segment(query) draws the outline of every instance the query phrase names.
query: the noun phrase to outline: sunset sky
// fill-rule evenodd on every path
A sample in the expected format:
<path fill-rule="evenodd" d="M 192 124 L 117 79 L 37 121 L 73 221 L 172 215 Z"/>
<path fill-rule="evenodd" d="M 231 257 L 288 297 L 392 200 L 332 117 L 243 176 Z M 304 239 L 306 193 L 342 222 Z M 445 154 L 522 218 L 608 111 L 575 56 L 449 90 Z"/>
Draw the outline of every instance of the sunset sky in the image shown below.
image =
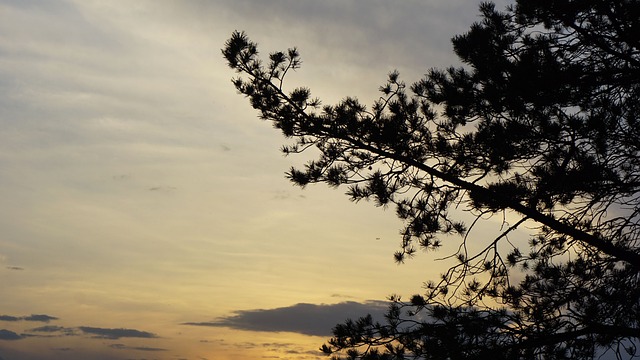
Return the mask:
<path fill-rule="evenodd" d="M 421 291 L 422 282 L 439 275 L 444 266 L 434 259 L 448 254 L 422 254 L 398 267 L 391 256 L 399 245 L 401 224 L 391 208 L 385 211 L 369 203 L 351 204 L 342 190 L 313 185 L 303 190 L 293 186 L 283 175 L 290 165 L 304 163 L 308 156 L 283 157 L 278 148 L 286 141 L 269 124 L 260 121 L 246 99 L 237 94 L 230 81 L 235 75 L 226 65 L 219 51 L 234 30 L 244 30 L 264 54 L 297 46 L 303 59 L 303 68 L 289 76 L 291 85 L 305 85 L 328 105 L 350 94 L 371 105 L 388 73 L 396 68 L 407 83 L 417 80 L 430 68 L 457 64 L 449 40 L 478 19 L 477 1 L 459 0 L 135 0 L 72 0 L 66 1 L 0 0 L 0 289 L 0 360 L 151 359 L 325 359 L 317 350 L 330 335 L 331 326 L 341 320 L 384 311 L 388 294 L 410 295 Z"/>

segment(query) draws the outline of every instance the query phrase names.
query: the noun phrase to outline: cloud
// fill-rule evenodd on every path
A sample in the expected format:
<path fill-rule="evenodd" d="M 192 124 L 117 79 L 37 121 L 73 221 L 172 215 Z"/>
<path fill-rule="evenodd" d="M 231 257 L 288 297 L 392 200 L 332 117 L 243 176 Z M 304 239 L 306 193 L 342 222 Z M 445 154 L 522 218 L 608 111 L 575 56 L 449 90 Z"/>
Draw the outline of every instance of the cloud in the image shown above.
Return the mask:
<path fill-rule="evenodd" d="M 60 326 L 48 325 L 46 326 L 39 327 L 31 329 L 30 330 L 30 331 L 39 332 L 57 332 L 62 331 L 66 328 Z"/>
<path fill-rule="evenodd" d="M 43 322 L 47 323 L 52 320 L 58 320 L 58 318 L 56 317 L 51 316 L 43 314 L 31 314 L 33 315 L 19 317 L 7 315 L 0 315 L 0 321 L 11 321 L 11 322 L 24 320 L 23 321 Z"/>
<path fill-rule="evenodd" d="M 176 190 L 176 187 L 170 186 L 153 186 L 155 187 L 151 187 L 147 190 L 151 191 L 166 192 L 170 192 Z"/>
<path fill-rule="evenodd" d="M 335 293 L 331 295 L 330 296 L 330 297 L 335 298 L 342 298 L 346 299 L 351 298 L 355 298 L 352 296 L 343 294 Z"/>
<path fill-rule="evenodd" d="M 123 338 L 158 338 L 155 334 L 148 332 L 133 329 L 119 328 L 103 328 L 83 326 L 77 327 L 66 327 L 51 325 L 47 325 L 26 330 L 30 333 L 21 335 L 24 337 L 50 337 L 73 336 L 77 336 L 83 334 L 88 334 L 95 338 L 105 339 L 109 339 L 113 340 Z M 131 350 L 152 351 L 162 351 L 166 349 L 139 347 L 127 347 L 125 348 Z M 119 348 L 123 344 L 113 344 L 112 348 Z M 47 335 L 36 334 L 38 333 L 46 333 Z"/>
<path fill-rule="evenodd" d="M 118 329 L 90 327 L 82 326 L 78 328 L 83 332 L 87 334 L 91 334 L 98 338 L 110 339 L 131 338 L 158 338 L 155 334 L 148 332 L 133 329 L 117 328 Z"/>
<path fill-rule="evenodd" d="M 13 266 L 6 266 L 6 269 L 10 270 L 19 271 L 24 270 L 24 268 L 23 267 Z"/>
<path fill-rule="evenodd" d="M 287 307 L 272 309 L 238 310 L 231 315 L 207 322 L 189 322 L 182 325 L 221 327 L 227 327 L 240 330 L 272 332 L 291 332 L 315 336 L 328 336 L 335 325 L 344 321 L 349 318 L 354 319 L 370 314 L 376 319 L 382 319 L 388 308 L 389 302 L 369 300 L 363 303 L 349 301 L 336 304 L 321 304 L 321 305 L 301 303 Z"/>
<path fill-rule="evenodd" d="M 60 326 L 49 325 L 45 326 L 34 328 L 28 330 L 29 332 L 44 333 L 53 334 L 51 335 L 40 335 L 30 334 L 24 336 L 42 337 L 69 336 L 79 335 L 77 329 L 71 328 L 67 328 Z"/>
<path fill-rule="evenodd" d="M 43 314 L 32 314 L 32 315 L 21 318 L 26 321 L 44 322 L 47 323 L 52 320 L 58 320 L 58 318 L 56 317 L 51 316 Z"/>
<path fill-rule="evenodd" d="M 0 340 L 18 340 L 23 338 L 24 337 L 12 331 L 4 329 L 0 329 Z"/>
<path fill-rule="evenodd" d="M 162 351 L 166 351 L 168 350 L 163 348 L 145 347 L 134 347 L 128 346 L 124 344 L 116 343 L 118 344 L 113 344 L 109 345 L 109 347 L 120 350 L 129 350 L 146 351 L 155 352 Z"/>
<path fill-rule="evenodd" d="M 109 339 L 132 338 L 158 338 L 155 334 L 148 332 L 133 329 L 119 328 L 103 328 L 83 326 L 77 327 L 66 327 L 50 325 L 38 327 L 28 330 L 29 332 L 53 334 L 46 336 L 44 335 L 28 334 L 22 336 L 38 337 L 63 336 L 76 336 L 82 334 L 94 335 L 95 338 Z M 136 349 L 151 351 L 148 349 Z"/>

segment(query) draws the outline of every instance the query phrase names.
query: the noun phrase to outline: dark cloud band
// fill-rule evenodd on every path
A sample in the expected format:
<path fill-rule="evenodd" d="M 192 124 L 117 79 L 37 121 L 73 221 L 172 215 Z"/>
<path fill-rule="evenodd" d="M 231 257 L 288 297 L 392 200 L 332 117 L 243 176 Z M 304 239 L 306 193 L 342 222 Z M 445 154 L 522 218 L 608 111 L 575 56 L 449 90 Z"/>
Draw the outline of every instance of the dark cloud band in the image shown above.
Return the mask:
<path fill-rule="evenodd" d="M 56 317 L 51 316 L 43 314 L 31 314 L 33 315 L 19 317 L 7 315 L 0 315 L 0 321 L 8 321 L 12 322 L 17 321 L 26 321 L 43 322 L 47 323 L 50 321 L 54 320 L 58 320 L 58 318 Z"/>
<path fill-rule="evenodd" d="M 131 338 L 156 338 L 157 336 L 153 333 L 131 329 L 119 328 L 115 329 L 91 327 L 82 326 L 78 328 L 84 333 L 94 335 L 100 338 L 110 339 Z"/>
<path fill-rule="evenodd" d="M 231 315 L 207 322 L 189 322 L 182 325 L 225 327 L 242 330 L 273 332 L 292 332 L 315 336 L 328 336 L 335 325 L 344 321 L 349 318 L 354 319 L 370 314 L 376 319 L 382 319 L 389 306 L 389 302 L 379 301 L 368 301 L 361 303 L 351 301 L 335 304 L 297 304 L 292 306 L 273 309 L 237 310 Z"/>
<path fill-rule="evenodd" d="M 120 344 L 119 343 L 115 344 L 108 345 L 110 346 L 108 347 L 120 350 L 131 350 L 142 351 L 157 352 L 162 351 L 166 351 L 168 350 L 163 348 L 145 347 L 136 347 L 128 346 L 124 344 Z"/>
<path fill-rule="evenodd" d="M 142 331 L 133 329 L 119 328 L 104 328 L 83 326 L 77 327 L 67 327 L 48 325 L 28 330 L 28 333 L 20 335 L 8 330 L 0 330 L 0 340 L 16 340 L 28 337 L 47 337 L 70 336 L 75 336 L 83 334 L 93 335 L 96 338 L 109 339 L 113 340 L 123 338 L 157 338 L 158 336 L 150 332 Z M 46 333 L 46 335 L 39 334 Z"/>

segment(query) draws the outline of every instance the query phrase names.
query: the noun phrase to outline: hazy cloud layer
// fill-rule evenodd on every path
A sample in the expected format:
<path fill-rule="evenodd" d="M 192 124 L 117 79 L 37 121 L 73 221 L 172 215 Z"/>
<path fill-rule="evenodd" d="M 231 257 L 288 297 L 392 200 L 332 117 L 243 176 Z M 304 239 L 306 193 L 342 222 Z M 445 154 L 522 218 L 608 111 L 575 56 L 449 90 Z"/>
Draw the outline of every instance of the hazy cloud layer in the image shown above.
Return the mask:
<path fill-rule="evenodd" d="M 328 305 L 324 304 L 319 305 L 302 303 L 286 307 L 271 309 L 242 310 L 236 311 L 231 315 L 207 322 L 189 322 L 184 325 L 223 327 L 227 327 L 241 330 L 275 332 L 293 332 L 307 335 L 320 336 L 327 336 L 331 334 L 331 329 L 337 324 L 343 322 L 347 319 L 355 319 L 370 314 L 376 319 L 382 319 L 388 308 L 389 303 L 384 301 L 371 301 L 360 303 L 351 301 Z"/>
<path fill-rule="evenodd" d="M 254 334 L 227 335 L 225 327 L 271 332 L 280 331 L 327 335 L 336 323 L 370 313 L 382 313 L 386 307 L 375 302 L 328 305 L 301 304 L 279 309 L 229 312 L 226 304 L 233 298 L 235 309 L 271 308 L 279 305 L 252 296 L 261 291 L 293 303 L 307 301 L 328 302 L 381 298 L 390 291 L 403 293 L 420 282 L 406 275 L 408 267 L 396 268 L 391 259 L 392 250 L 357 239 L 396 235 L 397 223 L 385 226 L 366 212 L 354 211 L 342 196 L 337 204 L 318 189 L 305 191 L 307 205 L 281 176 L 294 159 L 281 160 L 277 151 L 282 139 L 258 121 L 247 100 L 237 95 L 230 81 L 235 74 L 225 65 L 219 50 L 234 29 L 245 30 L 259 45 L 263 54 L 297 45 L 305 62 L 301 71 L 291 75 L 288 87 L 306 85 L 328 105 L 350 94 L 368 104 L 379 96 L 377 88 L 396 67 L 408 83 L 419 79 L 428 68 L 452 63 L 450 37 L 477 19 L 477 1 L 361 0 L 339 1 L 289 0 L 193 0 L 85 1 L 8 0 L 0 2 L 0 113 L 0 199 L 0 227 L 2 231 L 0 266 L 3 306 L 0 324 L 2 342 L 0 356 L 8 360 L 35 360 L 141 358 L 235 358 L 215 351 L 240 351 L 231 344 L 243 344 L 242 335 L 260 345 Z M 242 351 L 251 360 L 263 355 L 293 358 L 286 351 L 304 352 L 303 348 L 275 345 Z M 160 325 L 187 318 L 215 328 L 203 329 Z M 228 343 L 197 343 L 203 335 L 207 329 Z M 324 227 L 317 222 L 339 212 L 335 206 L 346 206 L 344 215 Z M 24 313 L 26 307 L 57 314 L 61 319 Z M 123 323 L 106 325 L 103 319 L 123 319 Z M 153 319 L 141 332 L 139 319 Z M 63 322 L 83 316 L 81 322 Z M 316 359 L 310 354 L 295 359 Z M 275 338 L 273 333 L 257 334 Z"/>

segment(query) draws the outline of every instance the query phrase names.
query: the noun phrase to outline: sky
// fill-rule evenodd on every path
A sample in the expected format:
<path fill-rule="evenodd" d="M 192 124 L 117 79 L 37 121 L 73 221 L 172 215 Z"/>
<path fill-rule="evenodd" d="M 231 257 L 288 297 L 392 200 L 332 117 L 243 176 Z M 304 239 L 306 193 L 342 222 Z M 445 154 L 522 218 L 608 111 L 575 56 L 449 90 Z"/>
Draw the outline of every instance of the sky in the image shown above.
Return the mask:
<path fill-rule="evenodd" d="M 331 189 L 321 185 L 298 189 L 285 179 L 287 168 L 310 159 L 304 155 L 283 158 L 278 148 L 287 141 L 267 123 L 260 121 L 246 99 L 237 94 L 230 80 L 234 76 L 219 52 L 234 30 L 244 30 L 264 54 L 297 46 L 304 62 L 302 68 L 288 76 L 291 86 L 305 85 L 327 105 L 354 95 L 369 105 L 379 96 L 377 89 L 396 68 L 407 83 L 418 80 L 429 68 L 457 64 L 449 39 L 478 19 L 477 2 L 466 0 L 147 0 L 72 0 L 66 1 L 0 0 L 0 258 L 0 360 L 149 359 L 325 359 L 317 350 L 330 335 L 331 326 L 345 319 L 384 312 L 389 294 L 408 296 L 420 292 L 423 282 L 438 275 L 445 268 L 433 259 L 447 254 L 422 254 L 401 266 L 394 263 L 393 254 L 400 244 L 400 224 L 392 209 L 383 210 L 370 203 L 350 204 L 342 189 Z"/>

